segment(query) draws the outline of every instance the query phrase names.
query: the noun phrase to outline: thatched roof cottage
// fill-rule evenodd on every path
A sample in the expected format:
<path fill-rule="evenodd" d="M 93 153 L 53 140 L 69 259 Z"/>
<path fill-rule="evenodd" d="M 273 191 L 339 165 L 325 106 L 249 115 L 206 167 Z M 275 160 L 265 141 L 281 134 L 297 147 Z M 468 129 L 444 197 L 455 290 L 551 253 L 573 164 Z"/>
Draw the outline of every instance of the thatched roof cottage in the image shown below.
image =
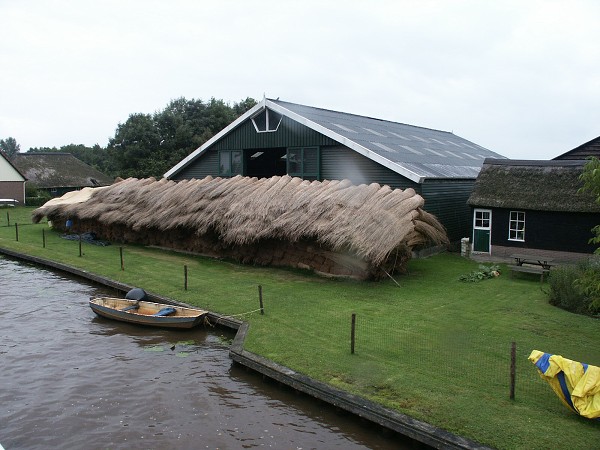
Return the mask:
<path fill-rule="evenodd" d="M 580 178 L 586 160 L 561 160 L 547 161 L 486 159 L 468 203 L 473 209 L 473 251 L 501 256 L 506 256 L 524 249 L 558 253 L 565 252 L 564 259 L 576 258 L 576 253 L 585 254 L 593 253 L 595 247 L 587 242 L 593 235 L 591 229 L 600 223 L 600 206 L 591 194 L 578 192 L 582 185 Z"/>
<path fill-rule="evenodd" d="M 38 153 L 19 153 L 13 158 L 13 163 L 26 177 L 29 183 L 39 189 L 45 190 L 53 197 L 60 196 L 67 192 L 89 187 L 109 186 L 114 180 L 96 169 L 80 160 L 70 153 L 62 152 L 40 152 Z"/>
<path fill-rule="evenodd" d="M 165 247 L 218 257 L 230 258 L 244 263 L 309 268 L 321 273 L 375 279 L 404 270 L 413 249 L 427 245 L 448 243 L 445 231 L 435 217 L 423 210 L 424 199 L 412 189 L 401 190 L 375 184 L 354 186 L 348 181 L 309 181 L 287 176 L 260 179 L 237 176 L 232 178 L 207 178 L 178 181 L 131 178 L 103 188 L 87 189 L 50 201 L 32 213 L 35 223 L 45 216 L 59 227 L 69 218 L 73 220 L 76 232 L 94 231 L 101 239 Z"/>

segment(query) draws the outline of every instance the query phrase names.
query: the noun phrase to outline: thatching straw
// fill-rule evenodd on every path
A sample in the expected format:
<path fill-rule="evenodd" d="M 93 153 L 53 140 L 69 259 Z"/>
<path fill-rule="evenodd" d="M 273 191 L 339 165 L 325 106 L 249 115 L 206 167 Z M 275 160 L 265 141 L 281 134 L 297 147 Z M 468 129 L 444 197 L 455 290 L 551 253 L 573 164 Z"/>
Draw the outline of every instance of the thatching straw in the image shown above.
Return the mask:
<path fill-rule="evenodd" d="M 210 232 L 216 234 L 223 244 L 231 246 L 252 244 L 270 239 L 289 241 L 313 240 L 322 246 L 335 252 L 351 252 L 374 266 L 382 265 L 394 250 L 429 244 L 447 243 L 445 231 L 435 217 L 423 210 L 424 199 L 412 189 L 399 190 L 377 184 L 354 186 L 348 180 L 312 182 L 286 176 L 259 179 L 237 176 L 227 179 L 207 177 L 201 180 L 175 181 L 132 178 L 85 193 L 88 198 L 79 202 L 74 194 L 53 200 L 33 212 L 33 220 L 38 223 L 44 215 L 50 218 L 72 218 L 100 223 L 104 226 L 119 225 L 134 231 L 154 229 L 164 232 L 183 230 L 201 236 Z"/>

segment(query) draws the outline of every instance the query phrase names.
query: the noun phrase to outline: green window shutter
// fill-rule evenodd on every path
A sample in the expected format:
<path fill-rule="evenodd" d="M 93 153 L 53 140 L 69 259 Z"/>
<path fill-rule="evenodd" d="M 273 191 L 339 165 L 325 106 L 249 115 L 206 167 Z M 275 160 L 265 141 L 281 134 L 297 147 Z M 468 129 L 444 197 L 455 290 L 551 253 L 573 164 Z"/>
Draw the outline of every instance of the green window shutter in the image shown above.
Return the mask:
<path fill-rule="evenodd" d="M 231 154 L 231 176 L 239 175 L 243 175 L 243 162 L 242 151 L 232 151 Z"/>
<path fill-rule="evenodd" d="M 227 151 L 220 151 L 219 154 L 219 176 L 224 176 L 228 177 L 231 173 L 231 152 Z"/>
<path fill-rule="evenodd" d="M 305 147 L 301 148 L 287 148 L 287 173 L 292 176 L 310 180 L 318 180 L 320 171 L 319 156 L 320 152 L 318 147 Z"/>
<path fill-rule="evenodd" d="M 237 175 L 243 175 L 243 151 L 219 151 L 219 176 L 224 177 L 229 177 Z"/>

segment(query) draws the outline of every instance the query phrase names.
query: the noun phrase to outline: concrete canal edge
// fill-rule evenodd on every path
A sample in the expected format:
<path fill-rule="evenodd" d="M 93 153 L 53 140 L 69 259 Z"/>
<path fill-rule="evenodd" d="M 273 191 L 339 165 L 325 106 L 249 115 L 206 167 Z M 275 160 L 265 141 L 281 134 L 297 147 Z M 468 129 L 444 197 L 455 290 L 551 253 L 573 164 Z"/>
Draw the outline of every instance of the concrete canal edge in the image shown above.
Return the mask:
<path fill-rule="evenodd" d="M 208 317 L 210 323 L 236 330 L 236 334 L 229 352 L 230 358 L 237 363 L 291 388 L 394 432 L 410 438 L 436 449 L 492 450 L 487 447 L 439 428 L 386 408 L 366 399 L 346 392 L 298 373 L 291 369 L 243 349 L 244 342 L 249 329 L 249 324 L 229 317 L 209 312 Z M 113 280 L 61 263 L 0 248 L 0 254 L 74 275 L 120 291 L 126 292 L 135 287 Z M 148 292 L 150 300 L 170 304 L 188 306 L 180 302 Z"/>

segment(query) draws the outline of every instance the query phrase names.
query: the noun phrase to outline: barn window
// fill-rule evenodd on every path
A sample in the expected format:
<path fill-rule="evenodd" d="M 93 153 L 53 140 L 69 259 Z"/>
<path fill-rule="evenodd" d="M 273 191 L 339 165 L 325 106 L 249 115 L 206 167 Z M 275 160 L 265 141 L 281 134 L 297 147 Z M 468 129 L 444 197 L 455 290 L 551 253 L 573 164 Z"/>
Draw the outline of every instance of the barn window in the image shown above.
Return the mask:
<path fill-rule="evenodd" d="M 519 211 L 511 211 L 509 221 L 509 240 L 520 241 L 525 241 L 525 212 Z"/>
<path fill-rule="evenodd" d="M 252 122 L 257 132 L 272 132 L 277 131 L 282 119 L 282 115 L 276 112 L 269 109 L 265 109 L 257 115 L 252 118 Z"/>
<path fill-rule="evenodd" d="M 219 154 L 219 176 L 228 177 L 239 175 L 243 175 L 243 166 L 242 151 L 220 151 Z"/>
<path fill-rule="evenodd" d="M 287 151 L 287 171 L 288 175 L 310 180 L 319 180 L 319 147 L 304 147 L 302 148 L 289 148 Z"/>

